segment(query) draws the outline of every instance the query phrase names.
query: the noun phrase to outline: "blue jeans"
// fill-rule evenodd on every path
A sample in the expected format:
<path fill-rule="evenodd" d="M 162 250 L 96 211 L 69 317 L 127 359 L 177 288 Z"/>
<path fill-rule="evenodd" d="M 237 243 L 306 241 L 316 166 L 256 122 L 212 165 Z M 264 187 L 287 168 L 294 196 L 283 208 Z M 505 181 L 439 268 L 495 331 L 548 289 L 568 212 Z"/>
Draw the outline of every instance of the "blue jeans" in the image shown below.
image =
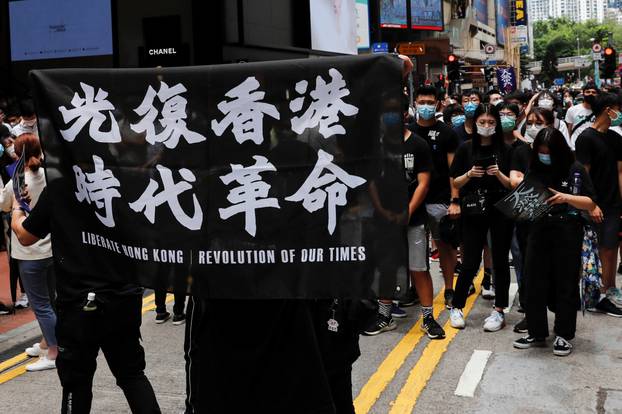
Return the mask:
<path fill-rule="evenodd" d="M 48 286 L 48 277 L 53 261 L 51 257 L 47 259 L 33 260 L 18 260 L 19 270 L 28 298 L 36 317 L 48 346 L 57 346 L 55 330 L 56 324 L 56 314 L 53 308 Z"/>

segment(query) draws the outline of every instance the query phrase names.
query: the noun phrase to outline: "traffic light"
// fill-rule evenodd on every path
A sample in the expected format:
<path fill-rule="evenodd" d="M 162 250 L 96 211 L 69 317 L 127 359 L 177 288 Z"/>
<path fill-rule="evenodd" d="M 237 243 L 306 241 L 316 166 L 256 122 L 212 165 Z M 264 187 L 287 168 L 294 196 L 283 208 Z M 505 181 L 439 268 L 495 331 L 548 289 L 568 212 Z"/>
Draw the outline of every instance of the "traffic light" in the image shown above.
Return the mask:
<path fill-rule="evenodd" d="M 489 88 L 493 86 L 494 68 L 490 66 L 486 66 L 483 70 L 485 81 L 487 85 Z"/>
<path fill-rule="evenodd" d="M 447 78 L 452 81 L 457 82 L 460 78 L 460 63 L 458 58 L 455 54 L 450 54 L 447 59 Z"/>
<path fill-rule="evenodd" d="M 616 50 L 612 47 L 606 47 L 604 50 L 603 78 L 608 79 L 612 79 L 615 75 L 616 70 L 618 65 L 617 64 L 617 55 Z"/>

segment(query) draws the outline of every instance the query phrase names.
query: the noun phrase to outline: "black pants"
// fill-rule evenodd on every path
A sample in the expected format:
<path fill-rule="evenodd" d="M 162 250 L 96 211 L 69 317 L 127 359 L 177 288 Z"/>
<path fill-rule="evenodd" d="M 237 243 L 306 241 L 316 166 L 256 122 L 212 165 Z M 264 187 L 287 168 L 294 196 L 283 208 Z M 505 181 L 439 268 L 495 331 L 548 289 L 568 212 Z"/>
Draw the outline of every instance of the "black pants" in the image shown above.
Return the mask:
<path fill-rule="evenodd" d="M 156 313 L 162 313 L 166 312 L 166 297 L 167 293 L 166 289 L 154 289 L 155 297 Z M 180 315 L 184 314 L 185 298 L 185 293 L 180 293 L 174 292 L 174 298 L 173 313 L 176 315 Z"/>
<path fill-rule="evenodd" d="M 151 384 L 144 374 L 145 364 L 144 351 L 140 343 L 140 334 L 142 299 L 141 295 L 119 296 L 114 295 L 97 302 L 97 310 L 87 312 L 78 307 L 59 306 L 56 332 L 59 349 L 59 354 L 56 360 L 57 371 L 63 388 L 62 414 L 78 414 L 89 413 L 91 409 L 93 377 L 96 369 L 96 361 L 99 350 L 102 350 L 111 371 L 115 377 L 117 384 L 124 392 L 132 413 L 161 413 Z"/>
<path fill-rule="evenodd" d="M 554 296 L 555 319 L 554 330 L 555 334 L 569 340 L 574 339 L 576 328 L 576 321 L 577 305 L 579 301 L 579 289 L 578 285 L 581 269 L 581 252 L 583 236 L 583 227 L 577 218 L 560 217 L 562 218 L 550 218 L 532 225 L 529 233 L 525 263 L 525 272 L 528 276 L 527 307 L 526 312 L 529 335 L 538 338 L 548 337 L 547 305 Z"/>
<path fill-rule="evenodd" d="M 174 293 L 174 300 L 173 313 L 176 315 L 184 314 L 185 299 L 187 288 L 187 279 L 188 271 L 184 266 L 176 265 L 169 265 L 161 264 L 159 267 L 156 283 L 154 287 L 156 311 L 158 313 L 162 313 L 166 312 L 166 295 L 169 290 Z"/>
<path fill-rule="evenodd" d="M 527 307 L 527 290 L 528 278 L 525 269 L 525 263 L 527 248 L 527 241 L 529 233 L 530 223 L 528 222 L 515 223 L 516 227 L 516 236 L 520 252 L 522 273 L 519 282 L 519 301 L 521 308 L 526 309 Z"/>
<path fill-rule="evenodd" d="M 490 247 L 492 257 L 496 291 L 495 306 L 503 308 L 508 307 L 509 297 L 510 274 L 508 257 L 511 244 L 513 229 L 513 222 L 495 209 L 482 216 L 463 216 L 462 221 L 462 239 L 463 243 L 462 262 L 462 269 L 457 281 L 452 306 L 460 309 L 464 307 L 467 299 L 469 289 L 479 269 L 482 258 L 482 252 L 487 240 L 488 230 L 491 234 L 491 243 Z"/>

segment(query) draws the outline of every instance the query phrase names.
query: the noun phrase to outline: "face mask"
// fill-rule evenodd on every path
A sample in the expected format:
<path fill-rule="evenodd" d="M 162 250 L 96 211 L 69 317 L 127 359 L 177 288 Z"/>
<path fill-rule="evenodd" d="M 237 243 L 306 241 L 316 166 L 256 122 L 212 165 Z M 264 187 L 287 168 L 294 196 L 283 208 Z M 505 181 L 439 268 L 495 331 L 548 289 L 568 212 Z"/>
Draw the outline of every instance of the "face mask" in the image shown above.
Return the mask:
<path fill-rule="evenodd" d="M 398 112 L 388 112 L 383 114 L 383 121 L 386 127 L 394 127 L 402 124 L 402 115 Z"/>
<path fill-rule="evenodd" d="M 615 111 L 617 115 L 615 118 L 611 118 L 611 125 L 612 127 L 616 127 L 622 125 L 622 113 L 618 111 Z"/>
<path fill-rule="evenodd" d="M 37 121 L 36 118 L 32 120 L 26 120 L 22 119 L 21 124 L 21 125 L 28 128 L 33 128 Z"/>
<path fill-rule="evenodd" d="M 6 148 L 6 150 L 7 154 L 11 157 L 14 158 L 16 154 L 15 155 L 15 150 L 13 145 L 11 145 Z"/>
<path fill-rule="evenodd" d="M 491 101 L 491 103 L 492 105 L 497 106 L 503 102 L 503 100 L 501 99 L 497 99 L 499 100 Z"/>
<path fill-rule="evenodd" d="M 465 116 L 468 118 L 472 118 L 473 117 L 478 106 L 479 105 L 473 102 L 468 102 L 464 107 Z"/>
<path fill-rule="evenodd" d="M 550 154 L 538 153 L 538 157 L 540 162 L 545 165 L 551 165 L 551 158 Z"/>
<path fill-rule="evenodd" d="M 538 106 L 543 109 L 548 110 L 549 110 L 553 109 L 554 103 L 555 102 L 549 99 L 543 99 L 538 101 Z"/>
<path fill-rule="evenodd" d="M 534 124 L 532 125 L 527 127 L 526 131 L 525 136 L 527 142 L 532 143 L 535 139 L 537 135 L 543 127 L 544 126 L 539 126 Z"/>
<path fill-rule="evenodd" d="M 435 110 L 435 106 L 433 105 L 421 105 L 417 104 L 417 113 L 421 119 L 425 120 L 429 120 L 433 118 L 436 112 Z"/>
<path fill-rule="evenodd" d="M 477 132 L 480 136 L 487 137 L 494 135 L 496 128 L 494 127 L 483 127 L 478 125 L 477 128 Z"/>
<path fill-rule="evenodd" d="M 451 118 L 451 122 L 453 126 L 453 127 L 457 127 L 461 126 L 465 123 L 465 119 L 466 119 L 465 115 L 456 115 Z"/>
<path fill-rule="evenodd" d="M 0 145 L 0 158 L 4 153 L 4 146 Z"/>
<path fill-rule="evenodd" d="M 516 125 L 516 121 L 514 117 L 508 116 L 502 116 L 501 119 L 501 123 L 503 131 L 506 132 L 512 131 L 514 129 Z"/>
<path fill-rule="evenodd" d="M 453 105 L 457 103 L 457 101 L 453 99 L 449 99 L 449 105 Z"/>

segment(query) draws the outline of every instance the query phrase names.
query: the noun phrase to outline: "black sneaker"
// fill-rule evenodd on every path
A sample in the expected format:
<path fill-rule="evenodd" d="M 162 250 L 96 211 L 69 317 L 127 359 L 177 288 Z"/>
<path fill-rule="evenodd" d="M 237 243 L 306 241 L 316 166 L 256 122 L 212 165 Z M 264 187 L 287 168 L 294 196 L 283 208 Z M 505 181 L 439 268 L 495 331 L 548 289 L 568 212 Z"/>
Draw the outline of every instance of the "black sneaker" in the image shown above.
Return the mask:
<path fill-rule="evenodd" d="M 457 261 L 456 264 L 454 271 L 454 274 L 459 276 L 461 273 L 462 267 L 462 263 L 459 261 Z"/>
<path fill-rule="evenodd" d="M 380 334 L 380 333 L 396 329 L 397 325 L 394 320 L 390 317 L 386 317 L 380 314 L 378 314 L 376 319 L 363 333 L 368 336 L 372 336 Z"/>
<path fill-rule="evenodd" d="M 5 305 L 1 302 L 0 303 L 0 315 L 6 315 L 11 313 L 11 309 Z"/>
<path fill-rule="evenodd" d="M 528 331 L 527 321 L 526 318 L 524 318 L 516 324 L 513 329 L 515 333 L 527 333 Z"/>
<path fill-rule="evenodd" d="M 447 309 L 451 309 L 452 307 L 452 303 L 454 295 L 454 290 L 452 289 L 445 289 L 444 293 L 445 305 Z"/>
<path fill-rule="evenodd" d="M 476 289 L 474 284 L 471 284 L 470 288 L 469 286 L 468 296 L 470 296 L 476 293 Z"/>
<path fill-rule="evenodd" d="M 513 346 L 518 349 L 528 349 L 532 347 L 542 347 L 546 345 L 545 339 L 540 338 L 540 339 L 532 337 L 528 335 L 518 339 L 513 342 Z"/>
<path fill-rule="evenodd" d="M 615 317 L 622 318 L 622 310 L 617 307 L 607 298 L 604 298 L 596 304 L 594 308 L 588 308 L 587 310 L 591 312 L 602 313 Z"/>
<path fill-rule="evenodd" d="M 157 313 L 156 316 L 155 320 L 156 324 L 161 324 L 167 321 L 171 318 L 171 314 L 169 312 L 166 312 L 162 313 Z"/>
<path fill-rule="evenodd" d="M 569 355 L 572 351 L 573 346 L 572 345 L 572 344 L 563 338 L 559 336 L 557 336 L 554 343 L 553 353 L 557 356 L 565 356 Z"/>
<path fill-rule="evenodd" d="M 185 314 L 175 314 L 172 319 L 172 324 L 175 325 L 180 325 L 185 323 Z"/>
<path fill-rule="evenodd" d="M 436 321 L 432 316 L 430 316 L 423 319 L 421 328 L 427 335 L 431 339 L 441 339 L 445 338 L 445 332 L 443 329 Z"/>

